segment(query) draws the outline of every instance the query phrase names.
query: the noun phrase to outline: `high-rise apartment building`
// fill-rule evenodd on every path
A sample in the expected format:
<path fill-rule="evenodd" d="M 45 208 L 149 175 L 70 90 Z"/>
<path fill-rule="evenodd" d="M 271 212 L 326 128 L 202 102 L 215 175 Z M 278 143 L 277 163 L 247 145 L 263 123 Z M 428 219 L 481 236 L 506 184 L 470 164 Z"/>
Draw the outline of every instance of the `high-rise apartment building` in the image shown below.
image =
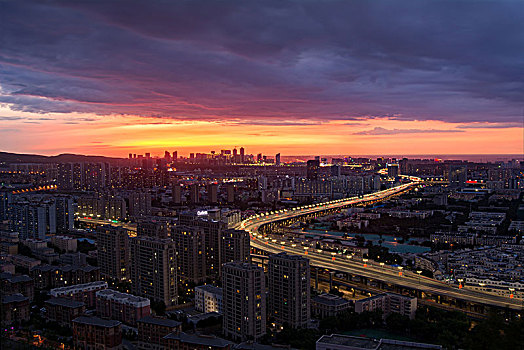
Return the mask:
<path fill-rule="evenodd" d="M 388 177 L 393 178 L 394 178 L 398 177 L 400 173 L 399 168 L 399 164 L 393 163 L 389 164 L 387 164 L 387 167 Z"/>
<path fill-rule="evenodd" d="M 285 252 L 269 256 L 268 269 L 268 288 L 269 292 L 268 305 L 269 315 L 274 318 L 277 324 L 283 325 L 285 324 L 294 328 L 307 328 L 310 318 L 310 267 L 308 259 L 297 255 L 290 255 Z"/>
<path fill-rule="evenodd" d="M 57 185 L 58 189 L 63 190 L 70 190 L 74 188 L 73 177 L 73 165 L 70 163 L 62 163 L 57 165 Z"/>
<path fill-rule="evenodd" d="M 141 218 L 137 224 L 137 235 L 142 237 L 143 236 L 153 237 L 162 239 L 171 238 L 174 227 L 177 225 L 177 221 L 175 217 L 148 216 L 150 217 Z"/>
<path fill-rule="evenodd" d="M 2 187 L 1 189 L 0 187 L 0 222 L 8 219 L 8 209 L 10 204 L 12 200 L 12 189 Z"/>
<path fill-rule="evenodd" d="M 221 237 L 221 243 L 220 258 L 221 264 L 237 261 L 238 262 L 243 262 L 250 263 L 250 237 L 248 231 L 242 230 L 229 229 L 222 231 Z"/>
<path fill-rule="evenodd" d="M 210 183 L 207 187 L 207 198 L 209 203 L 214 204 L 218 203 L 218 185 L 215 183 L 211 184 Z"/>
<path fill-rule="evenodd" d="M 190 197 L 190 201 L 192 204 L 196 204 L 198 203 L 200 198 L 199 187 L 198 183 L 194 183 L 190 185 L 190 191 L 189 195 Z"/>
<path fill-rule="evenodd" d="M 197 283 L 204 281 L 206 277 L 205 240 L 204 233 L 202 228 L 179 225 L 174 227 L 172 238 L 175 243 L 177 252 L 177 258 L 178 276 L 180 280 L 190 281 Z"/>
<path fill-rule="evenodd" d="M 129 215 L 133 217 L 138 217 L 147 216 L 151 215 L 151 195 L 149 192 L 139 191 L 132 191 L 126 196 L 128 201 L 129 205 L 128 204 Z"/>
<path fill-rule="evenodd" d="M 234 203 L 235 199 L 235 185 L 231 184 L 227 185 L 227 202 L 230 203 Z"/>
<path fill-rule="evenodd" d="M 21 239 L 45 239 L 45 234 L 52 234 L 56 233 L 56 203 L 51 199 L 40 199 L 30 198 L 28 199 L 22 199 L 10 204 L 9 207 L 9 216 L 10 220 L 9 224 L 10 230 L 19 233 Z"/>
<path fill-rule="evenodd" d="M 177 184 L 174 185 L 172 189 L 172 201 L 177 205 L 182 203 L 182 185 L 177 183 Z"/>
<path fill-rule="evenodd" d="M 266 332 L 266 314 L 265 283 L 264 270 L 256 265 L 238 262 L 224 264 L 222 268 L 223 310 L 224 314 L 223 329 L 225 335 L 240 341 L 251 340 L 259 340 Z"/>
<path fill-rule="evenodd" d="M 137 237 L 130 239 L 130 248 L 132 259 L 130 276 L 134 294 L 145 297 L 157 302 L 164 302 L 166 306 L 176 305 L 178 301 L 177 278 L 176 250 L 175 243 L 169 239 L 159 239 L 148 237 Z"/>
<path fill-rule="evenodd" d="M 98 264 L 102 275 L 121 281 L 126 281 L 129 277 L 129 263 L 130 259 L 129 238 L 128 231 L 120 227 L 114 227 L 109 225 L 105 225 L 98 228 L 96 237 L 97 241 L 97 254 Z"/>
<path fill-rule="evenodd" d="M 191 227 L 195 227 L 203 229 L 205 240 L 206 264 L 206 275 L 219 275 L 220 271 L 220 253 L 221 243 L 220 239 L 222 232 L 227 229 L 227 224 L 216 217 L 211 216 L 208 211 L 188 211 L 186 212 L 182 212 L 179 216 L 179 225 L 183 225 Z"/>
<path fill-rule="evenodd" d="M 306 166 L 307 166 L 306 171 L 307 169 L 307 178 L 310 180 L 317 180 L 319 176 L 320 164 L 320 160 L 316 158 L 317 159 L 312 160 L 308 160 Z"/>
<path fill-rule="evenodd" d="M 56 212 L 56 228 L 57 232 L 61 233 L 65 233 L 72 230 L 74 226 L 74 220 L 73 199 L 68 196 L 57 196 L 54 197 Z"/>

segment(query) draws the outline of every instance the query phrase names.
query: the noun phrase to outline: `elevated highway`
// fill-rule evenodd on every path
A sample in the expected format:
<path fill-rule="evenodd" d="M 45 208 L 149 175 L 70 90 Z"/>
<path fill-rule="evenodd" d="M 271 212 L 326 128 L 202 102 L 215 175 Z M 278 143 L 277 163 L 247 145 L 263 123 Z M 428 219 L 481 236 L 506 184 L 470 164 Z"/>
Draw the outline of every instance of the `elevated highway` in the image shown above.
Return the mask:
<path fill-rule="evenodd" d="M 356 197 L 303 206 L 291 209 L 275 211 L 256 215 L 243 220 L 237 227 L 248 231 L 251 235 L 251 247 L 269 253 L 285 252 L 308 257 L 312 266 L 361 277 L 372 280 L 449 299 L 518 311 L 522 310 L 522 300 L 511 298 L 464 289 L 402 269 L 361 259 L 357 260 L 353 256 L 326 252 L 297 244 L 292 243 L 287 240 L 279 240 L 268 235 L 276 226 L 289 224 L 305 218 L 323 215 L 347 207 L 378 202 L 410 190 L 424 182 L 420 179 L 415 177 L 405 177 L 409 182 L 389 189 L 360 197 Z"/>

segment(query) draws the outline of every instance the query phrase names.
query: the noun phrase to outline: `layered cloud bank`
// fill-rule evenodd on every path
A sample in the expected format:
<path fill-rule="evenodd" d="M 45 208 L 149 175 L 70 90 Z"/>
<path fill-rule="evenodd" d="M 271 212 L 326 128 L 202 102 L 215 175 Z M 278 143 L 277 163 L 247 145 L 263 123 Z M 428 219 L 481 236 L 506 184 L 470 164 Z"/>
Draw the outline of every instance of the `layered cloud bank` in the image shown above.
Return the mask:
<path fill-rule="evenodd" d="M 524 3 L 516 1 L 449 2 L 431 1 L 317 1 L 210 2 L 120 1 L 92 2 L 58 1 L 44 2 L 0 2 L 0 148 L 15 151 L 40 151 L 46 153 L 66 151 L 106 152 L 123 155 L 127 150 L 149 147 L 207 148 L 219 144 L 233 146 L 242 143 L 271 152 L 282 148 L 290 152 L 379 153 L 391 151 L 403 153 L 518 153 L 522 151 L 522 129 L 524 101 Z M 86 133 L 72 144 L 71 134 Z"/>

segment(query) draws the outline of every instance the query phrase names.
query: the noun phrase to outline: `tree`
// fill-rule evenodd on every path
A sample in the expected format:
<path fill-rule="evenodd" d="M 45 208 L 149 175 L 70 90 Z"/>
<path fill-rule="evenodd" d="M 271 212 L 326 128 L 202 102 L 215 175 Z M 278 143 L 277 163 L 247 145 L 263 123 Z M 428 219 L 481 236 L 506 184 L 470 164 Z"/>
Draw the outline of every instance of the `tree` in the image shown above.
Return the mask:
<path fill-rule="evenodd" d="M 165 301 L 151 301 L 151 308 L 155 313 L 156 315 L 160 316 L 164 316 L 165 314 L 166 308 L 166 304 L 163 302 Z"/>

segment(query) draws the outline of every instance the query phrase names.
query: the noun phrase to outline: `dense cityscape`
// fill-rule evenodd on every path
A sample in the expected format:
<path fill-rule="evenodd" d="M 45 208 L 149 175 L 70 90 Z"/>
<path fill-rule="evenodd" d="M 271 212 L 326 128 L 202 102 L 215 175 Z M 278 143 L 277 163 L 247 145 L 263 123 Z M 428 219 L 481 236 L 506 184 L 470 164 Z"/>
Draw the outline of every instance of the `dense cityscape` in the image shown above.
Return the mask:
<path fill-rule="evenodd" d="M 52 348 L 165 349 L 171 348 L 258 349 L 281 347 L 326 349 L 336 345 L 342 349 L 379 348 L 441 349 L 457 344 L 456 335 L 439 335 L 416 331 L 417 327 L 435 327 L 439 332 L 450 325 L 434 324 L 433 317 L 460 324 L 463 347 L 475 339 L 477 328 L 499 320 L 506 336 L 498 340 L 517 345 L 520 339 L 509 339 L 510 333 L 522 330 L 524 239 L 524 176 L 522 159 L 480 163 L 457 160 L 394 158 L 313 157 L 304 161 L 282 162 L 281 156 L 251 155 L 242 148 L 217 152 L 189 154 L 188 158 L 166 150 L 163 157 L 131 154 L 125 159 L 68 155 L 51 157 L 1 153 L 0 219 L 3 339 L 10 344 L 28 344 Z"/>
<path fill-rule="evenodd" d="M 177 0 L 0 0 L 0 349 L 135 350 L 524 350 L 524 2 L 512 0 L 370 0 Z"/>

